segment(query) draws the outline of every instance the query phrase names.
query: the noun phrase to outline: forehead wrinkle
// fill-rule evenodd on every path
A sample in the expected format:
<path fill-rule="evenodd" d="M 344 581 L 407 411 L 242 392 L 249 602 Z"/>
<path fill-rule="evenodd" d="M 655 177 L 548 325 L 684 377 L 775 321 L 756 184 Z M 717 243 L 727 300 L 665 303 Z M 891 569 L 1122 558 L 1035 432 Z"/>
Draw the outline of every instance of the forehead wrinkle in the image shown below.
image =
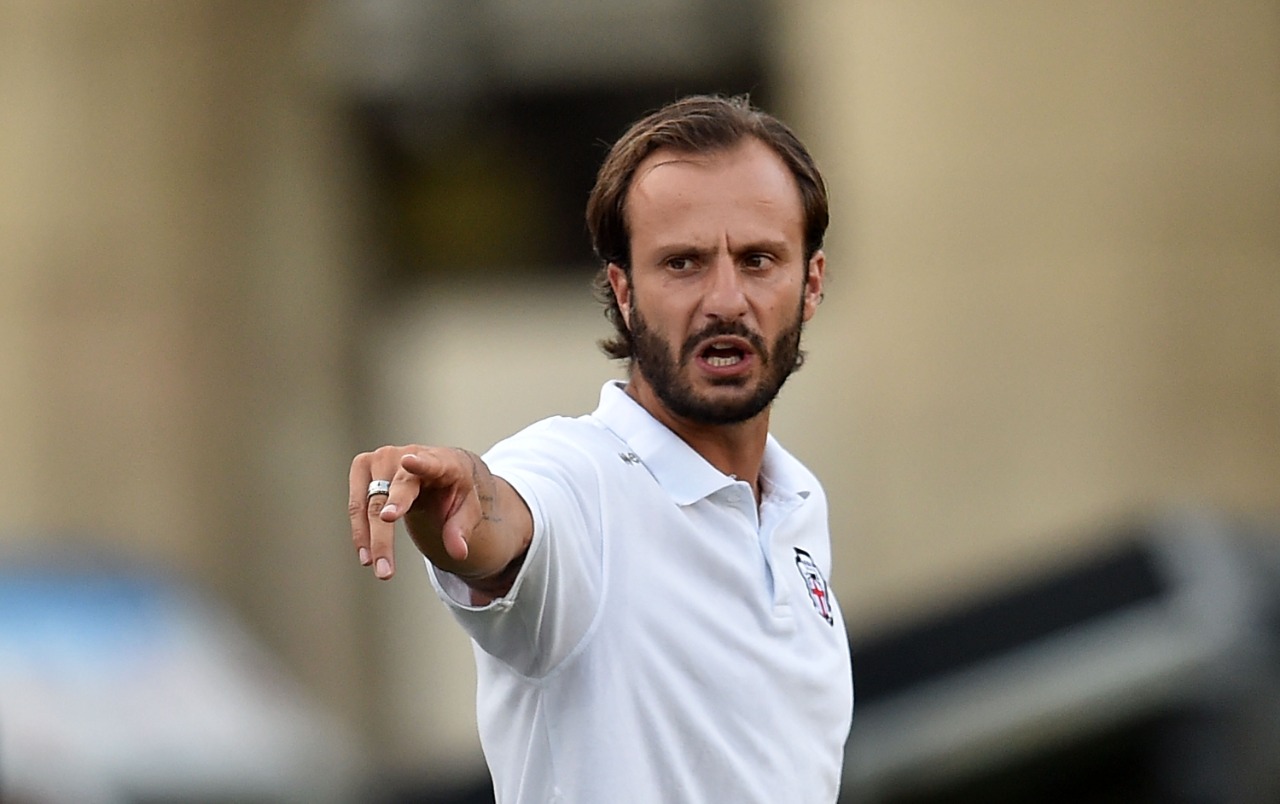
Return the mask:
<path fill-rule="evenodd" d="M 802 221 L 797 217 L 787 216 L 780 220 L 770 220 L 771 215 L 739 215 L 706 228 L 690 226 L 688 218 L 673 207 L 672 228 L 659 237 L 656 248 L 667 253 L 681 253 L 704 256 L 720 252 L 737 255 L 758 251 L 786 254 L 791 252 L 788 242 L 789 230 L 794 230 L 795 237 L 802 238 Z M 758 211 L 779 209 L 779 205 L 767 201 L 753 202 L 738 207 L 745 212 L 753 208 Z"/>
<path fill-rule="evenodd" d="M 705 252 L 723 249 L 732 253 L 758 246 L 765 251 L 774 251 L 777 244 L 786 244 L 794 226 L 796 237 L 803 239 L 803 201 L 799 188 L 777 155 L 768 150 L 765 160 L 751 154 L 752 149 L 767 149 L 766 145 L 744 142 L 733 148 L 704 153 L 659 149 L 645 158 L 633 176 L 622 210 L 629 237 L 634 234 L 636 204 L 645 203 L 647 221 L 668 228 L 658 248 Z M 726 172 L 723 179 L 734 183 L 730 192 L 721 187 L 714 191 L 696 178 L 692 184 L 677 179 L 675 174 L 655 174 L 658 167 L 691 168 L 697 175 L 717 170 L 723 161 Z M 716 225 L 717 233 L 690 227 L 689 206 L 710 200 L 716 204 L 716 216 L 728 213 L 731 218 Z M 731 177 L 745 162 L 753 164 L 748 173 Z"/>

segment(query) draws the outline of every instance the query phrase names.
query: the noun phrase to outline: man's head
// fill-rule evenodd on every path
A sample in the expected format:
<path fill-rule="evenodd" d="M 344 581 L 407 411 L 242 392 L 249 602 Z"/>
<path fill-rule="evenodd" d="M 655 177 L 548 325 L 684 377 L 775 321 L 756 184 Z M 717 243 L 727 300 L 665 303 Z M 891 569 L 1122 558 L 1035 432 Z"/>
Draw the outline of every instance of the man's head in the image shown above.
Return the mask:
<path fill-rule="evenodd" d="M 793 132 L 780 120 L 750 105 L 748 97 L 692 96 L 673 102 L 639 120 L 614 144 L 602 165 L 587 204 L 586 217 L 593 248 L 602 265 L 594 281 L 597 295 L 606 307 L 605 314 L 617 330 L 614 337 L 601 342 L 601 348 L 610 358 L 632 358 L 631 337 L 607 278 L 607 265 L 614 264 L 629 272 L 631 267 L 630 238 L 626 204 L 637 167 L 651 154 L 660 149 L 693 154 L 726 150 L 748 138 L 759 140 L 775 152 L 789 168 L 800 191 L 804 218 L 805 263 L 822 247 L 829 218 L 826 186 L 812 156 Z"/>
<path fill-rule="evenodd" d="M 762 411 L 801 360 L 800 331 L 820 299 L 825 260 L 820 249 L 828 218 L 825 188 L 811 157 L 795 136 L 778 120 L 750 107 L 745 98 L 693 97 L 672 104 L 639 121 L 618 141 L 603 164 L 586 213 L 596 252 L 604 262 L 596 286 L 617 334 L 600 345 L 611 357 L 631 359 L 633 385 L 650 387 L 664 408 L 680 416 L 712 425 L 744 420 Z"/>

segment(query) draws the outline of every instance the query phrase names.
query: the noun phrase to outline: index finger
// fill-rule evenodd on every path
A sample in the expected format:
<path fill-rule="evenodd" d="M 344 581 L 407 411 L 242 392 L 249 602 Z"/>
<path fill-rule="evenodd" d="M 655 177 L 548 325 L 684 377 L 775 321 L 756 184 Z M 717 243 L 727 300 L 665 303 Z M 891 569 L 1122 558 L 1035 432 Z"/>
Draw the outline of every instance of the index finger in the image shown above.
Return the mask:
<path fill-rule="evenodd" d="M 444 489 L 459 483 L 465 484 L 475 480 L 475 465 L 469 453 L 462 449 L 454 447 L 427 447 L 406 453 L 400 457 L 400 465 L 404 470 L 418 479 L 422 488 Z"/>

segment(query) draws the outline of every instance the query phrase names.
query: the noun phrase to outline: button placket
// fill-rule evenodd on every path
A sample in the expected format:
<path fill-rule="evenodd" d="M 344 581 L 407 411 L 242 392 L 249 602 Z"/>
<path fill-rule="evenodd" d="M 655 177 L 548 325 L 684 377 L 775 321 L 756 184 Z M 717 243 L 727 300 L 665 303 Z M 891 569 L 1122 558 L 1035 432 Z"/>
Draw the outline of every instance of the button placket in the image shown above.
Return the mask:
<path fill-rule="evenodd" d="M 789 579 L 784 575 L 790 565 L 790 560 L 783 549 L 774 544 L 776 535 L 783 524 L 803 504 L 803 497 L 790 497 L 782 499 L 766 497 L 762 510 L 763 525 L 759 534 L 761 548 L 765 555 L 773 586 L 773 609 L 776 616 L 791 618 L 791 603 L 787 592 Z M 767 509 L 768 515 L 763 515 Z"/>

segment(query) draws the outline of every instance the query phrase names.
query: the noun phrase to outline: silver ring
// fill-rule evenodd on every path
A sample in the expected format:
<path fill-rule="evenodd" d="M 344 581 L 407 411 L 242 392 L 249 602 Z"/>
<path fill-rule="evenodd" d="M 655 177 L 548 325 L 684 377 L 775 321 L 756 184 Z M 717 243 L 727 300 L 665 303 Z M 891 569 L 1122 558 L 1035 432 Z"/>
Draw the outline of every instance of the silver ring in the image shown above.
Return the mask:
<path fill-rule="evenodd" d="M 391 481 L 387 480 L 374 480 L 368 484 L 367 499 L 377 495 L 388 495 L 391 487 Z"/>

